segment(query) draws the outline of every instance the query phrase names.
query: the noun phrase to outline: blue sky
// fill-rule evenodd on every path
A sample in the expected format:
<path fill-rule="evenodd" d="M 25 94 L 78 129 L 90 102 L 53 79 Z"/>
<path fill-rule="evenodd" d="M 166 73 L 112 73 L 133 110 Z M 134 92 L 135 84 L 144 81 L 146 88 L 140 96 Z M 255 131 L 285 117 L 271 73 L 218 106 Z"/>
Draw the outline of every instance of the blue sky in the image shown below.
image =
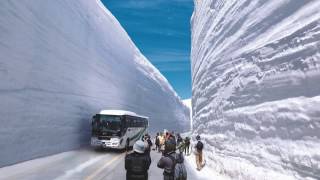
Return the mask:
<path fill-rule="evenodd" d="M 190 40 L 191 36 L 190 31 L 190 19 L 193 9 L 193 0 L 101 0 L 119 21 L 124 28 L 141 51 L 151 62 L 155 66 L 160 70 L 162 74 L 166 77 L 173 87 L 182 98 L 186 99 L 191 97 L 191 83 L 190 50 Z"/>

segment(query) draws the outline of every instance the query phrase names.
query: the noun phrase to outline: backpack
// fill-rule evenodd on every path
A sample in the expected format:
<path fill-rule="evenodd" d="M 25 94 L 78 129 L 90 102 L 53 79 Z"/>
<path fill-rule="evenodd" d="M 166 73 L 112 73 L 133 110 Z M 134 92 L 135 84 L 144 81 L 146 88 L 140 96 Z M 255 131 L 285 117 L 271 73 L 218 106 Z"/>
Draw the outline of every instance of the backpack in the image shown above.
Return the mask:
<path fill-rule="evenodd" d="M 179 154 L 175 154 L 175 157 L 174 157 L 171 155 L 169 155 L 169 157 L 173 162 L 172 173 L 173 171 L 174 180 L 187 180 L 187 171 L 185 166 L 183 162 L 183 158 L 182 160 L 180 159 L 184 157 L 179 157 L 183 155 Z"/>
<path fill-rule="evenodd" d="M 147 139 L 147 140 L 149 147 L 150 148 L 151 148 L 153 144 L 151 140 L 149 139 Z"/>
<path fill-rule="evenodd" d="M 200 141 L 199 140 L 196 146 L 196 148 L 198 151 L 202 151 L 203 150 L 203 146 L 204 146 L 202 142 Z"/>

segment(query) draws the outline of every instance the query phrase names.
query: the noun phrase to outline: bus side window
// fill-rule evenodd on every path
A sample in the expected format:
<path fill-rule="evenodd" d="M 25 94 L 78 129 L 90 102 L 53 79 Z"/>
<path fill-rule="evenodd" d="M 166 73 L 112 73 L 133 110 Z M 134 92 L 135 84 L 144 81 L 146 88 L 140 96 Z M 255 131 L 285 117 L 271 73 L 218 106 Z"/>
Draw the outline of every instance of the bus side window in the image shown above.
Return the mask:
<path fill-rule="evenodd" d="M 132 127 L 131 118 L 132 117 L 126 116 L 126 127 Z"/>
<path fill-rule="evenodd" d="M 136 119 L 134 119 L 134 127 L 138 127 L 138 120 Z"/>
<path fill-rule="evenodd" d="M 148 127 L 148 120 L 146 119 L 144 119 L 144 123 L 145 127 Z"/>
<path fill-rule="evenodd" d="M 136 119 L 133 117 L 129 117 L 130 121 L 129 119 L 130 123 L 130 127 L 136 127 Z"/>
<path fill-rule="evenodd" d="M 125 116 L 121 116 L 121 127 L 124 131 L 127 127 L 126 123 L 127 125 L 126 120 Z"/>

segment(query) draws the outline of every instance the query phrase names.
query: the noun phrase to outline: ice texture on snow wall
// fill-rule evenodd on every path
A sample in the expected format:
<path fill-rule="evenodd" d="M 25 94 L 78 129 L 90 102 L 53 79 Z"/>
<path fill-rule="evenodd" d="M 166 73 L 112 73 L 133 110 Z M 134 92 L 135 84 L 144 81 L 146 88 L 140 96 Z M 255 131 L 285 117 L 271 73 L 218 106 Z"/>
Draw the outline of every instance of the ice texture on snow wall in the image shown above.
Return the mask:
<path fill-rule="evenodd" d="M 139 51 L 114 17 L 99 1 L 77 0 L 61 0 L 57 1 L 27 0 L 18 1 L 6 0 L 1 0 L 0 5 L 0 145 L 0 167 L 20 161 L 68 150 L 89 143 L 91 116 L 102 109 L 121 109 L 133 111 L 150 117 L 150 131 L 154 132 L 165 128 L 183 131 L 189 128 L 189 111 L 183 104 L 167 81 L 160 73 Z"/>
<path fill-rule="evenodd" d="M 316 179 L 320 179 L 320 18 L 320 1 L 315 0 L 195 0 L 195 10 L 191 20 L 192 26 L 192 87 L 193 131 L 202 135 L 207 145 L 206 151 L 212 168 L 233 178 L 240 179 L 303 179 L 307 177 Z"/>

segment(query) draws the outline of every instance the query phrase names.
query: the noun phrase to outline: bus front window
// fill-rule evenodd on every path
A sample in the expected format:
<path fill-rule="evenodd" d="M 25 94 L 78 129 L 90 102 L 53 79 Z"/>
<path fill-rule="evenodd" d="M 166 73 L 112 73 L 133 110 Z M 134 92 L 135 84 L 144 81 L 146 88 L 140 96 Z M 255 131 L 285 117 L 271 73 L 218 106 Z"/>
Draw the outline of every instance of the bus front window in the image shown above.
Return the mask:
<path fill-rule="evenodd" d="M 106 131 L 105 132 L 109 131 L 113 132 L 117 132 L 121 130 L 121 120 L 120 116 L 104 115 L 100 115 L 100 119 L 101 127 L 102 131 Z"/>

